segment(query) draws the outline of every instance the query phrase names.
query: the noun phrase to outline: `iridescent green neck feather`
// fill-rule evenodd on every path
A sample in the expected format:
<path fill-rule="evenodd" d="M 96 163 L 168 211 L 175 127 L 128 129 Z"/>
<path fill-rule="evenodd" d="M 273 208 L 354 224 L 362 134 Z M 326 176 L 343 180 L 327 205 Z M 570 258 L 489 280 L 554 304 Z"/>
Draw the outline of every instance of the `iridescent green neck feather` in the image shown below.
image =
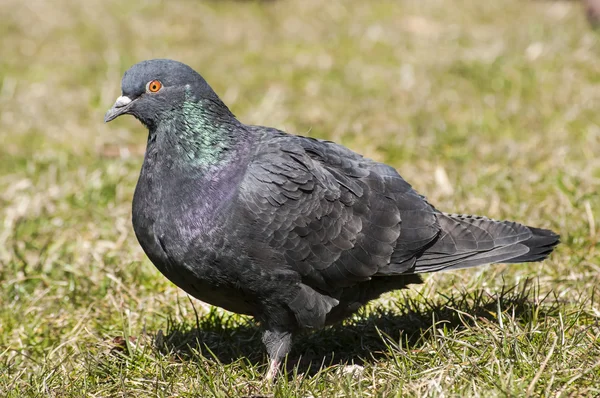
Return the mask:
<path fill-rule="evenodd" d="M 238 145 L 242 138 L 240 134 L 239 123 L 224 104 L 217 100 L 209 99 L 196 100 L 190 93 L 186 92 L 185 100 L 180 108 L 168 111 L 163 120 L 165 131 L 159 132 L 165 135 L 164 139 L 175 153 L 170 151 L 174 161 L 183 166 L 199 167 L 201 168 L 225 164 L 235 157 Z"/>

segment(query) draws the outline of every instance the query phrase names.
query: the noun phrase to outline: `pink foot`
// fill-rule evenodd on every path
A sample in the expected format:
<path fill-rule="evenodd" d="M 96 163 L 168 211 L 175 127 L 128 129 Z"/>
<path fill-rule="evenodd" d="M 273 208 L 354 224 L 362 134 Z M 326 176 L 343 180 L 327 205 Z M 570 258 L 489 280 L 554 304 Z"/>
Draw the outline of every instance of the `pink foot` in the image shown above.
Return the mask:
<path fill-rule="evenodd" d="M 271 359 L 269 367 L 266 377 L 267 381 L 272 382 L 275 378 L 277 375 L 279 369 L 280 363 L 281 362 L 275 359 Z"/>

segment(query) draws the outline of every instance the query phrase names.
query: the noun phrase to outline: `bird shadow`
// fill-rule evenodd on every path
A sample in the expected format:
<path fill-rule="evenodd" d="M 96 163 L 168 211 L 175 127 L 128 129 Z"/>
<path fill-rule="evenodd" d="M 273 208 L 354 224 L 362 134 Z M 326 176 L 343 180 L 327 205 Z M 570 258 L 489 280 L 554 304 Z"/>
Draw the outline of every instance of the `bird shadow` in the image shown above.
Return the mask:
<path fill-rule="evenodd" d="M 292 351 L 288 357 L 287 370 L 309 375 L 313 375 L 326 366 L 370 363 L 388 355 L 390 344 L 412 350 L 417 349 L 427 341 L 427 337 L 437 328 L 444 327 L 449 330 L 460 330 L 481 322 L 498 322 L 498 311 L 511 316 L 516 322 L 527 323 L 535 317 L 542 317 L 557 312 L 558 300 L 538 299 L 538 288 L 525 283 L 519 291 L 516 286 L 502 289 L 500 293 L 491 295 L 483 291 L 453 293 L 449 296 L 438 295 L 442 299 L 437 301 L 403 293 L 403 298 L 392 303 L 392 308 L 385 310 L 376 308 L 367 310 L 340 324 L 310 333 L 302 333 L 295 337 Z M 243 358 L 254 366 L 266 364 L 266 354 L 261 341 L 261 330 L 250 318 L 235 316 L 213 309 L 205 316 L 196 318 L 196 324 L 169 322 L 166 333 L 157 347 L 163 354 L 174 355 L 182 361 L 211 357 L 224 364 L 232 363 Z"/>

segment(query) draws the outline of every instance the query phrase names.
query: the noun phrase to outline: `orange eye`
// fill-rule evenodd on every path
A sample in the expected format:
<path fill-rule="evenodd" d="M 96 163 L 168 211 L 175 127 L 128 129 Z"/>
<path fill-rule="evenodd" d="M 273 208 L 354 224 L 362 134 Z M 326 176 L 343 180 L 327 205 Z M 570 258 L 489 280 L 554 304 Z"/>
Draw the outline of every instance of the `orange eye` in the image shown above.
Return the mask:
<path fill-rule="evenodd" d="M 148 92 L 155 93 L 159 91 L 162 87 L 162 83 L 158 80 L 153 80 L 148 83 L 146 88 Z"/>

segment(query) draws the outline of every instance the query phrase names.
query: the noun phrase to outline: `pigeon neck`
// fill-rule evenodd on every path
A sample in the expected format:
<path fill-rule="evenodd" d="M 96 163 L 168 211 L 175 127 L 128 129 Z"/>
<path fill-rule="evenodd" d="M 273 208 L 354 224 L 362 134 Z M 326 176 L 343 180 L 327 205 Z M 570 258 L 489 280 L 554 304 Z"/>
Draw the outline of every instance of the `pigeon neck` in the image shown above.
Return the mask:
<path fill-rule="evenodd" d="M 236 159 L 236 154 L 245 147 L 246 132 L 224 104 L 217 99 L 190 100 L 186 99 L 181 108 L 174 112 L 173 117 L 168 118 L 156 127 L 154 134 L 157 145 L 172 162 L 174 166 L 179 166 L 183 168 L 207 169 L 226 164 Z"/>

